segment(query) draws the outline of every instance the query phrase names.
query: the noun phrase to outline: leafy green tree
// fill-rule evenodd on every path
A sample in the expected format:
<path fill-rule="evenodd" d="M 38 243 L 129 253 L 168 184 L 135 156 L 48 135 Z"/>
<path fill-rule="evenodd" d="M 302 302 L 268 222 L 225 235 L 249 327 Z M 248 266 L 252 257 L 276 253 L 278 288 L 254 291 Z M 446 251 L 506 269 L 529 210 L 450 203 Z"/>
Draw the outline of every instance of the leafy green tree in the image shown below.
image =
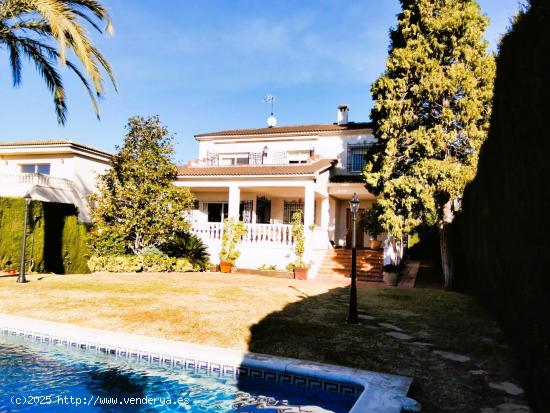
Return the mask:
<path fill-rule="evenodd" d="M 486 137 L 489 125 L 495 68 L 494 57 L 487 53 L 487 42 L 482 38 L 489 21 L 474 0 L 401 0 L 402 11 L 398 17 L 398 26 L 390 32 L 391 46 L 385 72 L 372 86 L 372 94 L 375 101 L 371 116 L 377 142 L 367 154 L 364 175 L 368 190 L 376 194 L 383 194 L 383 199 L 379 201 L 384 210 L 381 219 L 385 229 L 397 238 L 409 233 L 422 223 L 439 226 L 440 232 L 440 244 L 446 288 L 452 288 L 453 278 L 450 229 L 460 202 L 465 185 L 473 179 L 476 173 L 479 149 Z"/>
<path fill-rule="evenodd" d="M 26 57 L 35 64 L 36 69 L 45 82 L 53 96 L 58 123 L 64 124 L 66 120 L 67 108 L 64 88 L 58 67 L 65 64 L 81 81 L 89 94 L 95 113 L 99 116 L 97 98 L 102 98 L 104 91 L 102 69 L 107 73 L 116 89 L 114 77 L 108 62 L 91 42 L 82 23 L 86 23 L 99 32 L 112 32 L 112 25 L 106 9 L 97 0 L 0 0 L 0 49 L 5 48 L 9 55 L 9 60 L 14 87 L 20 86 L 22 79 L 22 58 Z M 83 70 L 66 58 L 67 49 L 71 50 L 81 63 Z M 105 29 L 99 26 L 105 23 Z"/>
<path fill-rule="evenodd" d="M 172 161 L 173 153 L 172 138 L 157 117 L 134 117 L 129 119 L 128 130 L 122 146 L 112 160 L 110 169 L 99 178 L 99 193 L 91 197 L 92 205 L 92 218 L 93 226 L 90 237 L 90 246 L 104 245 L 105 232 L 112 234 L 112 239 L 123 239 L 129 251 L 137 255 L 147 246 L 161 246 L 178 232 L 187 230 L 189 226 L 187 221 L 188 211 L 193 206 L 194 197 L 188 188 L 178 187 L 173 184 L 177 176 L 177 170 Z"/>

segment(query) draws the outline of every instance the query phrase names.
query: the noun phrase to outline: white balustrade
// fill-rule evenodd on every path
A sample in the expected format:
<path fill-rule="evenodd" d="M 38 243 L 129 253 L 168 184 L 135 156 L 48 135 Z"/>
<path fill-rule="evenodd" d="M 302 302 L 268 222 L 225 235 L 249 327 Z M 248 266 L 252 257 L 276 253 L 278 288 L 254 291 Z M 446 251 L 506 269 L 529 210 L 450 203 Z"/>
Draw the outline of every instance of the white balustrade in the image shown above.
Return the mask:
<path fill-rule="evenodd" d="M 211 240 L 221 240 L 222 236 L 222 223 L 216 223 L 193 223 L 191 227 L 190 231 L 202 239 L 206 241 Z"/>
<path fill-rule="evenodd" d="M 246 233 L 241 240 L 241 245 L 267 245 L 290 246 L 294 245 L 294 239 L 292 233 L 292 226 L 287 224 L 245 224 L 246 229 Z M 223 229 L 223 223 L 193 223 L 190 231 L 198 236 L 206 242 L 213 240 L 221 240 Z"/>
<path fill-rule="evenodd" d="M 71 190 L 73 189 L 73 184 L 71 180 L 64 178 L 47 175 L 30 173 L 20 173 L 22 174 L 0 175 L 0 183 L 4 186 L 31 186 L 35 185 L 47 187 Z"/>

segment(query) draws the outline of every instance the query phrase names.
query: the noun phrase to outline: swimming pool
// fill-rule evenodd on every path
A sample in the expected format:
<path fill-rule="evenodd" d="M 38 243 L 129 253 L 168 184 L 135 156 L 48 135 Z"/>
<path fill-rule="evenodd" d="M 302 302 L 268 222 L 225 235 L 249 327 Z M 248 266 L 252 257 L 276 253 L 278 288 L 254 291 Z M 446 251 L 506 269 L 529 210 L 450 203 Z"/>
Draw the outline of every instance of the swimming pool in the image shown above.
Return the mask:
<path fill-rule="evenodd" d="M 283 406 L 286 413 L 304 412 L 395 413 L 420 411 L 421 405 L 406 396 L 413 380 L 408 377 L 391 375 L 295 359 L 208 346 L 118 332 L 89 328 L 68 324 L 0 314 L 0 412 L 28 411 L 32 404 L 32 411 L 118 411 L 182 411 L 208 413 L 245 412 L 281 412 Z M 297 406 L 311 406 L 300 411 Z"/>
<path fill-rule="evenodd" d="M 72 410 L 83 412 L 114 411 L 147 411 L 164 412 L 177 410 L 198 413 L 220 413 L 256 411 L 253 406 L 316 406 L 311 411 L 328 411 L 338 413 L 348 412 L 358 397 L 330 393 L 317 389 L 300 388 L 289 384 L 268 382 L 250 378 L 208 374 L 200 372 L 197 368 L 176 368 L 117 357 L 109 354 L 56 345 L 50 345 L 14 336 L 0 335 L 0 410 L 13 412 L 35 410 L 53 412 Z"/>

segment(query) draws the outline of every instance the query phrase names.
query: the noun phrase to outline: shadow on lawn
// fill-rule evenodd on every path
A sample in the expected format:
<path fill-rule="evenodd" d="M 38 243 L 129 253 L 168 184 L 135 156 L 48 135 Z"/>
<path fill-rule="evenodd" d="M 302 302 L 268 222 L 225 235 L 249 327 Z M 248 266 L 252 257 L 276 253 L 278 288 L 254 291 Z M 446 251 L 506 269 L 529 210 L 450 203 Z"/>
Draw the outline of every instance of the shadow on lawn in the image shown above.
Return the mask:
<path fill-rule="evenodd" d="M 307 296 L 300 291 L 300 286 L 296 285 L 299 301 L 288 304 L 282 310 L 271 313 L 250 328 L 248 351 L 306 360 L 410 377 L 414 380 L 409 396 L 422 404 L 424 412 L 471 412 L 503 403 L 502 394 L 492 391 L 487 384 L 488 377 L 472 375 L 469 371 L 489 368 L 496 372 L 490 379 L 503 381 L 513 375 L 508 369 L 512 363 L 507 350 L 494 345 L 502 341 L 502 333 L 472 299 L 464 295 L 431 289 L 395 289 L 361 285 L 358 290 L 358 308 L 361 320 L 359 325 L 346 324 L 349 299 L 349 287 L 334 288 L 323 294 Z M 463 363 L 446 360 L 431 350 L 436 349 L 468 354 L 471 359 Z M 394 331 L 403 331 L 410 338 L 398 339 Z M 248 384 L 243 381 L 240 385 L 245 392 Z"/>
<path fill-rule="evenodd" d="M 334 340 L 334 329 L 341 329 L 351 336 L 356 326 L 351 326 L 345 323 L 348 310 L 349 288 L 335 288 L 326 293 L 312 296 L 301 290 L 299 285 L 290 285 L 287 287 L 297 293 L 298 301 L 287 305 L 280 311 L 271 313 L 251 328 L 248 349 L 251 352 L 343 365 L 351 365 L 341 354 L 361 350 L 353 347 L 352 342 L 346 344 Z M 269 395 L 279 400 L 286 399 L 290 405 L 313 404 L 335 412 L 347 412 L 355 402 L 355 397 L 346 397 L 309 389 L 305 392 L 307 399 L 302 399 L 294 386 L 275 383 L 275 378 L 265 377 L 269 382 Z M 249 393 L 262 394 L 261 381 L 253 380 L 245 376 L 239 376 L 239 390 Z M 266 386 L 264 381 L 262 392 L 266 393 Z M 255 372 L 249 374 L 255 379 Z"/>

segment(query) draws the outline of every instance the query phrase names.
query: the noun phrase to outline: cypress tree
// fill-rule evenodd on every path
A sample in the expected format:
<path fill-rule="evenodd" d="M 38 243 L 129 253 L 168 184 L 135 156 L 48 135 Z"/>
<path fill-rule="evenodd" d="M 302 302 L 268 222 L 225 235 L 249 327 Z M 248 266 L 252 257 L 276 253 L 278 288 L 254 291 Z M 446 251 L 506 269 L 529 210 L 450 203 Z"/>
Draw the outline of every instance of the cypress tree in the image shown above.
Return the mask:
<path fill-rule="evenodd" d="M 398 15 L 398 26 L 390 31 L 391 44 L 385 72 L 374 83 L 371 90 L 375 103 L 371 115 L 377 142 L 368 153 L 364 173 L 367 188 L 376 195 L 384 194 L 380 202 L 384 211 L 381 217 L 384 228 L 394 236 L 399 237 L 411 232 L 421 224 L 437 225 L 439 229 L 442 260 L 446 288 L 453 288 L 453 266 L 451 250 L 451 224 L 459 207 L 465 185 L 473 179 L 476 173 L 479 148 L 486 138 L 489 125 L 495 68 L 494 57 L 487 52 L 487 43 L 483 36 L 489 22 L 474 0 L 401 0 L 402 12 Z"/>

